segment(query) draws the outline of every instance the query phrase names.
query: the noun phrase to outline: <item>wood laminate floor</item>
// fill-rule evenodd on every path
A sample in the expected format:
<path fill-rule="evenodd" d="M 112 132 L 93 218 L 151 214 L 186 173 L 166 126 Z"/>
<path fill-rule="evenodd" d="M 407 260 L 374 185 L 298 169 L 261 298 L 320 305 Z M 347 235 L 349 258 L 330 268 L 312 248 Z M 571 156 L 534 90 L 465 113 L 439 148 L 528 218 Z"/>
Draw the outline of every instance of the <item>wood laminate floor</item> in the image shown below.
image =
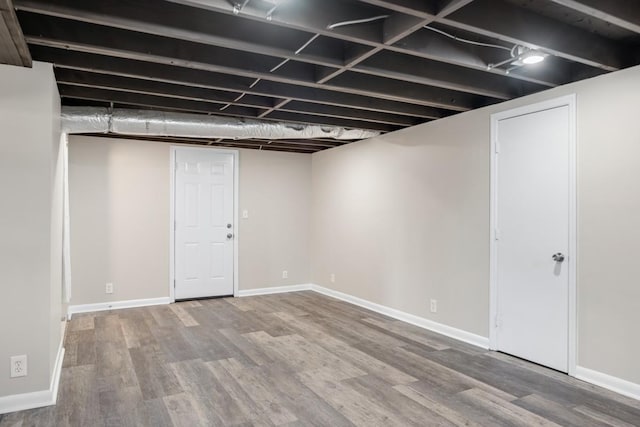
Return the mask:
<path fill-rule="evenodd" d="M 548 369 L 502 354 L 485 351 L 310 291 L 276 295 L 194 301 L 161 306 L 77 315 L 68 324 L 65 343 L 66 350 L 57 406 L 1 415 L 0 426 L 197 426 L 206 425 L 255 426 L 287 425 L 342 426 L 636 426 L 640 425 L 640 403 Z"/>

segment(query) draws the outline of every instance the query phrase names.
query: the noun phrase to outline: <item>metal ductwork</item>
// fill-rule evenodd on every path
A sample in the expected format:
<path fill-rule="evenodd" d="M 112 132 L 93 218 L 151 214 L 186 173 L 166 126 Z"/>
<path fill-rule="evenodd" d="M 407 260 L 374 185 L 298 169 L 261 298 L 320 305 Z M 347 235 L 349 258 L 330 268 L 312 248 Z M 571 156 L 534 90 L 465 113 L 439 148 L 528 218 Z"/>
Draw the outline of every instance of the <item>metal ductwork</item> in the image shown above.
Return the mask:
<path fill-rule="evenodd" d="M 380 132 L 361 129 L 349 129 L 340 127 L 264 121 L 250 119 L 131 109 L 110 109 L 97 107 L 62 107 L 62 131 L 69 134 L 90 133 L 109 133 L 136 136 L 155 136 L 195 138 L 252 139 L 308 139 L 327 138 L 341 140 L 358 140 L 378 136 Z"/>

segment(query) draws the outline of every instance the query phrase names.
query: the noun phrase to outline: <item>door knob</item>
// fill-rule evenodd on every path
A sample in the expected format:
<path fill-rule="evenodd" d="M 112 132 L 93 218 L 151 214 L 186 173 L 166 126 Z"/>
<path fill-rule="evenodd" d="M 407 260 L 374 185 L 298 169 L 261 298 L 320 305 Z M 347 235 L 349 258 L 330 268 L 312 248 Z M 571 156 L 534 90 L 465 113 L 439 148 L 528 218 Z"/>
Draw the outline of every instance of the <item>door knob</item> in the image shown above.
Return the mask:
<path fill-rule="evenodd" d="M 232 224 L 230 223 L 228 223 L 226 227 L 229 229 L 233 228 L 232 227 Z"/>
<path fill-rule="evenodd" d="M 565 255 L 559 252 L 553 255 L 552 256 L 552 260 L 556 262 L 561 263 L 565 260 Z"/>
<path fill-rule="evenodd" d="M 228 233 L 226 237 L 228 238 L 226 239 L 230 239 L 229 240 L 233 238 L 233 234 L 232 233 Z"/>

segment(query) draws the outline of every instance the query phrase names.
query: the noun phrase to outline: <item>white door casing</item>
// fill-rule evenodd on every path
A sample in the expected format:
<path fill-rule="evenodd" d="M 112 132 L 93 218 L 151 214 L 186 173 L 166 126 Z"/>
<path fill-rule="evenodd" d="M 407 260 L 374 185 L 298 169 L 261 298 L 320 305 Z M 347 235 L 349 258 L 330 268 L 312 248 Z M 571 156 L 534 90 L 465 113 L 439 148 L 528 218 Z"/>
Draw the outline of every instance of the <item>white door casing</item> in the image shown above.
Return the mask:
<path fill-rule="evenodd" d="M 555 369 L 573 374 L 575 367 L 575 274 L 576 268 L 575 219 L 575 96 L 569 96 L 497 114 L 492 116 L 491 308 L 490 331 L 491 348 L 515 355 Z M 563 262 L 556 262 L 551 257 L 560 252 L 565 258 Z"/>
<path fill-rule="evenodd" d="M 236 166 L 237 152 L 220 150 L 174 147 L 172 151 L 174 174 L 172 205 L 173 221 L 173 279 L 174 294 L 172 299 L 179 299 L 231 295 L 235 294 L 236 276 L 237 234 L 236 227 Z"/>

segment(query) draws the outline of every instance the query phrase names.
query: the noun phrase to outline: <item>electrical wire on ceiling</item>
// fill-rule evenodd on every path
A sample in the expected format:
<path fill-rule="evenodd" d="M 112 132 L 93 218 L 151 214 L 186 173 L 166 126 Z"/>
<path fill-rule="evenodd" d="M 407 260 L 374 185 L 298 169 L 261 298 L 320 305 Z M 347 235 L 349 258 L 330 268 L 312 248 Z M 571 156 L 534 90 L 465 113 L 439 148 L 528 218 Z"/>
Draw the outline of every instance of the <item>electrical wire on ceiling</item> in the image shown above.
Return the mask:
<path fill-rule="evenodd" d="M 492 48 L 508 51 L 510 54 L 510 58 L 496 64 L 488 64 L 487 69 L 490 70 L 506 64 L 517 64 L 504 72 L 508 73 L 515 68 L 525 65 L 521 61 L 527 54 L 534 53 L 538 53 L 543 59 L 545 55 L 533 49 L 526 48 L 517 44 L 510 48 L 502 45 L 480 42 L 459 37 L 442 30 L 426 25 L 423 28 L 442 35 L 459 42 L 477 46 Z M 342 27 L 347 26 L 369 23 L 385 19 L 390 15 L 378 15 L 372 17 L 354 20 L 342 21 L 327 25 L 326 28 L 331 30 Z M 298 55 L 315 40 L 321 35 L 316 33 L 295 51 L 294 54 Z M 271 0 L 273 7 L 267 12 L 266 19 L 271 21 L 273 14 L 280 5 L 280 0 Z M 244 0 L 243 4 L 236 3 L 233 10 L 234 14 L 240 13 L 250 0 Z M 273 73 L 290 61 L 290 58 L 286 58 L 269 70 L 269 73 Z M 232 101 L 219 109 L 221 111 L 226 109 L 246 95 L 245 91 Z M 261 78 L 257 78 L 249 87 L 252 88 L 261 81 Z"/>
<path fill-rule="evenodd" d="M 490 70 L 495 69 L 504 65 L 513 65 L 509 68 L 503 71 L 508 74 L 511 71 L 525 65 L 533 64 L 542 61 L 547 55 L 536 49 L 528 48 L 522 45 L 516 44 L 511 48 L 496 44 L 480 42 L 459 37 L 449 33 L 427 25 L 422 28 L 424 28 L 460 42 L 478 46 L 498 49 L 508 51 L 510 54 L 510 58 L 495 64 L 488 64 L 486 69 Z M 527 61 L 528 57 L 532 60 Z"/>
<path fill-rule="evenodd" d="M 339 27 L 360 24 L 367 23 L 376 21 L 388 18 L 390 16 L 388 15 L 378 15 L 380 16 L 376 16 L 368 18 L 340 22 L 328 25 L 326 29 L 334 29 Z"/>
<path fill-rule="evenodd" d="M 510 55 L 514 56 L 513 52 L 517 45 L 511 48 L 500 45 L 488 43 L 479 42 L 471 40 L 458 37 L 446 32 L 430 26 L 424 26 L 424 28 L 437 33 L 445 36 L 454 40 L 465 43 L 478 46 L 487 47 L 505 50 L 512 53 Z"/>
<path fill-rule="evenodd" d="M 423 28 L 432 31 L 456 41 L 476 46 L 485 47 L 503 50 L 509 52 L 510 58 L 495 64 L 488 64 L 486 69 L 490 70 L 505 65 L 514 65 L 505 71 L 508 73 L 512 70 L 521 66 L 542 61 L 547 55 L 541 51 L 516 44 L 511 47 L 490 43 L 481 42 L 460 37 L 426 24 Z M 343 21 L 327 25 L 327 29 L 334 29 L 346 26 L 362 24 L 373 22 L 385 19 L 390 15 L 378 15 L 367 18 Z M 273 14 L 280 5 L 283 0 L 265 0 L 273 4 L 273 7 L 267 12 L 266 19 L 270 21 Z M 243 3 L 236 3 L 234 7 L 234 13 L 239 13 L 251 0 L 244 0 Z M 315 34 L 303 45 L 299 49 L 295 51 L 296 56 L 298 54 L 319 36 L 319 34 Z M 270 70 L 270 72 L 274 72 L 287 63 L 291 59 L 285 59 Z M 531 61 L 526 60 L 532 57 L 536 57 L 536 59 Z M 254 84 L 258 82 L 258 78 Z"/>
<path fill-rule="evenodd" d="M 514 62 L 519 60 L 522 54 L 516 54 L 518 48 L 526 53 L 525 48 L 516 44 L 512 48 L 496 44 L 480 42 L 459 37 L 439 29 L 426 25 L 423 28 L 445 36 L 456 41 L 473 45 L 478 46 L 498 49 L 506 51 L 510 53 L 510 59 L 509 59 L 498 64 L 489 64 L 487 69 L 491 69 L 501 65 Z M 372 22 L 388 18 L 389 15 L 381 15 L 373 17 L 355 20 L 344 21 L 328 25 L 326 29 L 333 29 L 341 27 Z"/>
<path fill-rule="evenodd" d="M 301 52 L 318 37 L 319 37 L 319 34 L 315 34 L 305 43 L 298 49 L 295 52 L 296 56 L 297 55 Z"/>
<path fill-rule="evenodd" d="M 315 34 L 312 36 L 294 52 L 294 55 L 298 55 L 306 48 L 316 39 L 321 35 Z M 224 105 L 218 110 L 222 112 L 244 97 L 248 93 L 244 92 L 236 98 L 231 102 Z M 269 70 L 269 73 L 273 73 L 280 68 L 290 61 L 290 58 L 286 58 Z M 277 2 L 272 9 L 268 12 L 267 17 L 268 20 L 271 20 L 271 15 L 277 8 L 279 4 Z M 256 86 L 262 79 L 257 77 L 249 87 L 250 89 Z M 247 4 L 251 0 L 246 0 L 240 8 L 238 12 Z M 236 9 L 237 6 L 234 6 L 234 14 Z"/>

